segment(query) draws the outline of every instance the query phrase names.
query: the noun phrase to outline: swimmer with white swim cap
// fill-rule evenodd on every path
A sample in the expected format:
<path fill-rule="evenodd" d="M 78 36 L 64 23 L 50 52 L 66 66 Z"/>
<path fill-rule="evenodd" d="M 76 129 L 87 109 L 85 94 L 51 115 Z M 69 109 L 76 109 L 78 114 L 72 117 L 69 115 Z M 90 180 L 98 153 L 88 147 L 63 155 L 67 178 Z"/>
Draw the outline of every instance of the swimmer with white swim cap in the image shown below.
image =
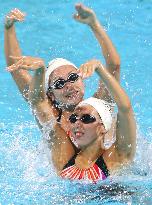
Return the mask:
<path fill-rule="evenodd" d="M 95 161 L 90 161 L 90 165 L 91 165 L 89 168 L 85 169 L 85 173 L 82 168 L 81 170 L 76 169 L 75 161 L 74 161 L 79 153 L 79 152 L 72 157 L 64 167 L 62 171 L 60 172 L 60 176 L 64 178 L 75 179 L 85 179 L 93 181 L 106 179 L 110 174 L 103 157 L 103 150 L 109 149 L 112 145 L 112 142 L 110 147 L 105 147 L 104 140 L 105 142 L 105 136 L 107 132 L 111 129 L 112 121 L 112 117 L 111 108 L 107 103 L 106 101 L 91 97 L 91 98 L 88 99 L 81 102 L 77 105 L 75 110 L 73 114 L 69 117 L 69 120 L 71 124 L 70 135 L 71 139 L 76 146 L 82 151 L 86 149 L 92 143 L 98 139 L 96 138 L 100 138 L 101 148 L 102 148 L 101 152 Z M 99 137 L 99 133 L 100 133 L 100 137 Z"/>
<path fill-rule="evenodd" d="M 51 64 L 53 67 L 53 71 L 48 70 L 45 76 L 45 65 L 43 59 L 26 56 L 23 57 L 16 37 L 14 23 L 24 20 L 25 16 L 26 15 L 17 9 L 13 9 L 6 17 L 5 22 L 5 54 L 8 67 L 7 70 L 10 71 L 21 93 L 26 101 L 30 102 L 38 124 L 40 128 L 46 123 L 56 118 L 61 123 L 56 125 L 60 134 L 61 132 L 68 133 L 69 131 L 69 124 L 68 120 L 69 116 L 73 111 L 76 105 L 83 100 L 84 90 L 84 85 L 82 80 L 92 75 L 94 71 L 98 71 L 99 61 L 95 60 L 91 60 L 80 66 L 79 70 L 77 70 L 75 65 L 64 59 L 55 59 Z M 95 35 L 103 51 L 106 63 L 106 68 L 119 82 L 120 66 L 120 61 L 119 56 L 111 41 L 98 20 L 93 10 L 90 9 L 81 4 L 76 4 L 76 15 L 74 15 L 74 19 L 79 22 L 87 24 L 91 29 Z M 75 152 L 75 149 L 68 137 L 64 137 L 64 146 L 60 150 L 63 140 L 63 138 L 58 137 L 58 140 L 54 142 L 55 146 L 53 155 L 54 157 L 54 162 L 57 168 L 63 166 L 64 162 L 68 160 Z M 95 95 L 97 97 L 106 100 L 111 101 L 111 97 L 101 81 L 99 87 Z M 33 79 L 28 70 L 33 70 L 35 74 Z M 63 155 L 68 149 L 69 151 L 68 155 Z M 58 158 L 63 159 L 58 163 Z"/>
<path fill-rule="evenodd" d="M 63 109 L 67 109 L 70 111 L 74 107 L 81 101 L 82 101 L 84 94 L 84 85 L 82 79 L 82 78 L 78 72 L 78 69 L 74 64 L 67 60 L 62 58 L 58 58 L 49 62 L 49 65 L 45 74 L 45 89 L 48 96 L 56 107 L 56 103 L 58 105 L 57 106 Z"/>
<path fill-rule="evenodd" d="M 112 124 L 112 118 L 111 107 L 106 101 L 95 98 L 92 97 L 81 102 L 77 105 L 73 114 L 69 118 L 69 122 L 71 123 L 69 135 L 71 139 L 74 143 L 79 149 L 64 166 L 60 172 L 60 176 L 64 178 L 73 179 L 85 179 L 93 181 L 102 180 L 106 179 L 110 174 L 131 163 L 134 157 L 135 152 L 136 148 L 136 123 L 134 117 L 134 115 L 130 101 L 127 95 L 116 80 L 105 69 L 101 64 L 99 72 L 105 84 L 109 89 L 117 105 L 118 109 L 118 113 L 117 117 L 115 137 L 109 141 L 107 133 L 110 131 Z M 81 153 L 84 157 L 84 151 L 85 149 L 85 154 L 90 151 L 94 157 L 96 152 L 96 157 L 88 160 L 89 167 L 85 166 L 85 162 L 82 167 L 77 165 L 77 157 L 81 160 Z M 93 143 L 92 149 L 89 149 Z"/>

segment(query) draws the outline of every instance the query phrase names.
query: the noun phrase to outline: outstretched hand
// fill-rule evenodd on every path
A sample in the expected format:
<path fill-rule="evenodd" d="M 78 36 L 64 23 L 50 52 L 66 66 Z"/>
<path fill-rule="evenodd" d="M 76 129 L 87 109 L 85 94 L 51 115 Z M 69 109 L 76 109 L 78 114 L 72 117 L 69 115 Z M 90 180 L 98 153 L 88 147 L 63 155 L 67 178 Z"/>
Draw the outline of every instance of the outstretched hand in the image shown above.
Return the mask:
<path fill-rule="evenodd" d="M 77 13 L 73 15 L 75 16 L 73 16 L 76 21 L 87 24 L 91 26 L 93 23 L 94 25 L 95 19 L 96 21 L 96 16 L 93 10 L 87 7 L 82 4 L 77 4 L 76 3 L 75 8 L 77 12 Z"/>
<path fill-rule="evenodd" d="M 18 61 L 14 64 L 6 68 L 7 71 L 12 72 L 16 70 L 22 69 L 27 70 L 37 70 L 39 68 L 45 68 L 45 66 L 44 61 L 40 58 L 33 57 L 29 56 L 23 56 L 19 57 L 9 56 L 13 59 Z"/>
<path fill-rule="evenodd" d="M 91 60 L 87 62 L 86 63 L 81 65 L 78 71 L 78 73 L 82 78 L 83 79 L 90 77 L 94 74 L 95 70 L 99 67 L 100 64 L 101 66 L 101 62 L 97 60 L 93 59 L 94 60 Z"/>
<path fill-rule="evenodd" d="M 6 15 L 5 20 L 5 26 L 6 28 L 10 28 L 15 22 L 19 22 L 24 21 L 25 17 L 25 13 L 21 12 L 19 9 L 15 8 L 16 9 L 11 10 L 11 12 Z"/>

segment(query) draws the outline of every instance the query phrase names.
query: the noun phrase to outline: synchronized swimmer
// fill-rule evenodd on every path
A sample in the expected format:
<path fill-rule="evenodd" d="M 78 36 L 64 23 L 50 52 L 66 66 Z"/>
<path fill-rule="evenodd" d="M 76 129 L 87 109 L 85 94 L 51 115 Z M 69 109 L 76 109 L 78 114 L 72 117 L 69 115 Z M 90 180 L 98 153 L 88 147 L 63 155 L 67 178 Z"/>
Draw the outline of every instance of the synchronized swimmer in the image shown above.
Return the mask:
<path fill-rule="evenodd" d="M 92 180 L 105 179 L 114 170 L 118 170 L 121 166 L 130 163 L 134 156 L 136 144 L 136 126 L 132 107 L 129 99 L 126 93 L 121 87 L 119 83 L 120 69 L 120 61 L 119 56 L 111 41 L 98 20 L 93 10 L 81 4 L 76 4 L 76 9 L 77 13 L 73 16 L 75 20 L 88 25 L 95 35 L 102 49 L 106 64 L 105 68 L 99 60 L 93 59 L 81 65 L 79 69 L 74 64 L 67 60 L 62 58 L 58 58 L 50 61 L 47 71 L 43 59 L 29 56 L 22 56 L 21 50 L 17 41 L 14 24 L 17 21 L 24 21 L 25 15 L 17 9 L 12 10 L 6 17 L 5 22 L 5 53 L 7 64 L 7 70 L 11 72 L 12 76 L 16 83 L 25 100 L 30 103 L 37 122 L 39 127 L 43 132 L 43 125 L 54 120 L 56 121 L 53 128 L 53 136 L 50 129 L 50 136 L 48 140 L 48 145 L 51 145 L 52 160 L 57 172 L 60 176 L 72 179 L 87 179 Z M 94 97 L 83 101 L 84 91 L 83 79 L 90 77 L 96 71 L 100 78 L 99 88 L 94 95 Z M 111 114 L 112 110 L 111 104 L 114 100 L 118 108 L 117 120 L 113 119 Z M 107 149 L 104 142 L 112 138 L 114 134 L 117 138 Z M 34 78 L 30 75 L 29 70 L 34 71 Z"/>

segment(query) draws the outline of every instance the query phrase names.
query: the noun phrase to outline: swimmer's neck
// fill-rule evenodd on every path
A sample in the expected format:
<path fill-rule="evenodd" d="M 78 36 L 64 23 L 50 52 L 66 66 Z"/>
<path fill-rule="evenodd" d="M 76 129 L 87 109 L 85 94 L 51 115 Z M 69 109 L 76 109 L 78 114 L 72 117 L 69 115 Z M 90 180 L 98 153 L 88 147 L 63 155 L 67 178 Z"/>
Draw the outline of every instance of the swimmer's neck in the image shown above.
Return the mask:
<path fill-rule="evenodd" d="M 87 149 L 89 147 L 90 147 L 89 150 L 90 153 L 91 149 L 90 149 L 92 145 L 93 151 L 95 146 L 97 150 L 98 148 L 101 152 L 102 151 L 101 144 L 101 138 L 100 140 L 97 138 L 96 138 L 89 143 L 88 144 L 79 146 L 79 149 L 83 151 Z"/>

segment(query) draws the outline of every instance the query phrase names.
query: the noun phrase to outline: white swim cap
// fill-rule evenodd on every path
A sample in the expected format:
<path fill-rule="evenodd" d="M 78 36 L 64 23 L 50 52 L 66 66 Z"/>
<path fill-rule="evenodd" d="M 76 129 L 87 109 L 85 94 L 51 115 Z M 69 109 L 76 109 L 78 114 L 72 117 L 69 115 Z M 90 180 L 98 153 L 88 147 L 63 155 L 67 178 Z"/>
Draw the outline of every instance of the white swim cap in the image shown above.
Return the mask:
<path fill-rule="evenodd" d="M 45 78 L 45 86 L 46 92 L 47 92 L 49 85 L 48 86 L 49 78 L 50 74 L 57 68 L 64 65 L 71 65 L 75 67 L 77 70 L 77 67 L 71 62 L 65 59 L 61 58 L 57 58 L 52 60 L 49 62 L 49 65 L 47 71 L 46 69 Z"/>
<path fill-rule="evenodd" d="M 95 109 L 98 113 L 100 117 L 101 118 L 103 123 L 106 130 L 107 131 L 109 131 L 111 127 L 112 123 L 112 114 L 110 110 L 111 110 L 110 105 L 109 103 L 103 100 L 92 97 L 90 98 L 89 98 L 79 103 L 78 106 L 82 106 L 87 104 L 90 105 L 95 108 Z"/>

